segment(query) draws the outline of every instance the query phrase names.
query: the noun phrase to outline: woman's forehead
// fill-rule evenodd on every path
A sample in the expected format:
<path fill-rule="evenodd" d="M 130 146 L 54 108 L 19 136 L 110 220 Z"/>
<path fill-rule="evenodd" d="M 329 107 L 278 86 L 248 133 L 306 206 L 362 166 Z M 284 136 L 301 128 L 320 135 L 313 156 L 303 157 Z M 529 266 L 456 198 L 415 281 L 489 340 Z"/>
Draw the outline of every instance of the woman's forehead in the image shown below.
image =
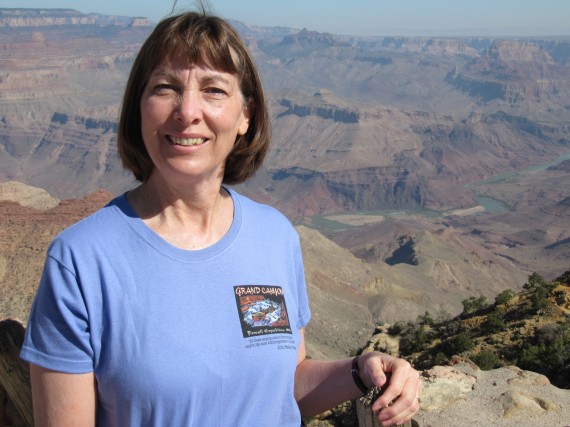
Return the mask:
<path fill-rule="evenodd" d="M 197 62 L 193 62 L 179 55 L 176 57 L 170 58 L 166 58 L 156 66 L 151 75 L 159 75 L 185 72 L 191 70 L 195 70 L 209 75 L 216 76 L 227 79 L 237 78 L 236 72 L 231 72 L 211 65 L 202 61 Z"/>
<path fill-rule="evenodd" d="M 155 68 L 156 69 L 166 66 L 174 66 L 186 68 L 199 67 L 209 70 L 234 74 L 238 71 L 237 62 L 237 56 L 233 51 L 230 53 L 230 57 L 214 57 L 206 52 L 200 52 L 197 57 L 188 53 L 177 51 L 175 51 L 165 55 Z"/>

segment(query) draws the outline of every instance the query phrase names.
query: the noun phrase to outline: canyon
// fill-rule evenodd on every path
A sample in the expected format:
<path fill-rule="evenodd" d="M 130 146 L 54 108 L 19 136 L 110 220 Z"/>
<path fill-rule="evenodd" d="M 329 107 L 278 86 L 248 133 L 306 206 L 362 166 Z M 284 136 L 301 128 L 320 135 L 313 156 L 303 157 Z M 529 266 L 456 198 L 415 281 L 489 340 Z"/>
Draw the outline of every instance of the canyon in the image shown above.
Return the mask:
<path fill-rule="evenodd" d="M 364 343 L 377 323 L 412 320 L 425 311 L 459 313 L 462 299 L 472 296 L 493 296 L 505 289 L 519 289 L 533 270 L 550 279 L 567 270 L 570 253 L 570 192 L 568 182 L 570 143 L 570 38 L 540 39 L 353 37 L 286 28 L 265 28 L 234 22 L 253 54 L 266 89 L 273 129 L 272 145 L 265 164 L 255 177 L 236 189 L 259 201 L 276 206 L 290 218 L 301 236 L 313 316 L 308 335 L 310 354 L 337 357 Z M 1 250 L 0 255 L 0 287 L 3 296 L 0 315 L 25 319 L 37 282 L 47 244 L 59 230 L 103 205 L 108 199 L 137 185 L 122 168 L 115 147 L 118 111 L 127 75 L 140 44 L 153 28 L 145 18 L 106 17 L 67 10 L 0 9 L 0 195 Z M 47 205 L 25 205 L 35 197 L 47 198 L 42 189 L 55 201 Z M 496 201 L 502 207 L 495 211 L 483 207 L 482 200 Z"/>

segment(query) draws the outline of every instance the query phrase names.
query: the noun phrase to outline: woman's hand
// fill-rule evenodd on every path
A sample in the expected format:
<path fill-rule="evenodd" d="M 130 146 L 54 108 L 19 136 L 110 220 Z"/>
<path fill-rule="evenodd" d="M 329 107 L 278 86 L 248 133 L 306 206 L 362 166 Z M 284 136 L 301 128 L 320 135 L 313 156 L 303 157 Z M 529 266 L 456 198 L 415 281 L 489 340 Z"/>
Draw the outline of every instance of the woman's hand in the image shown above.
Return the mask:
<path fill-rule="evenodd" d="M 419 409 L 422 384 L 419 374 L 407 361 L 378 352 L 369 352 L 359 357 L 359 369 L 360 375 L 365 384 L 370 387 L 374 385 L 383 390 L 383 394 L 373 403 L 372 410 L 378 414 L 379 421 L 385 426 L 401 424 L 411 419 Z"/>

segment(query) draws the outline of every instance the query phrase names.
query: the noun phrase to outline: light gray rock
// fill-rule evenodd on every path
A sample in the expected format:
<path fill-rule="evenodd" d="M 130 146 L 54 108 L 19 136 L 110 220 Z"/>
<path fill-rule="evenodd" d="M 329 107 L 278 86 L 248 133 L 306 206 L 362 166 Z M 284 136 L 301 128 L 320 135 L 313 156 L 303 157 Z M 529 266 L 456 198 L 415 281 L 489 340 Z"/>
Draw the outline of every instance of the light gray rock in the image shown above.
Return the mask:
<path fill-rule="evenodd" d="M 420 427 L 461 426 L 490 426 L 521 427 L 550 426 L 570 427 L 570 390 L 560 389 L 552 385 L 545 376 L 510 366 L 488 371 L 483 371 L 467 361 L 461 361 L 453 366 L 438 366 L 423 372 L 423 381 L 424 387 L 421 400 L 421 408 L 414 418 Z"/>

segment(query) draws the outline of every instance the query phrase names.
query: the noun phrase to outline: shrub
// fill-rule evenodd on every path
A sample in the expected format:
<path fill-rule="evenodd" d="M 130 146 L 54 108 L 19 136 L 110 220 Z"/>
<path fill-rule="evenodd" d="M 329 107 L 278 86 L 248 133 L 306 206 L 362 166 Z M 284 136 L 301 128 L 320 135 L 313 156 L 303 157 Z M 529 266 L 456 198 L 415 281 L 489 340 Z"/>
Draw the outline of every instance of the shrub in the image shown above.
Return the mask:
<path fill-rule="evenodd" d="M 479 298 L 471 297 L 462 301 L 463 309 L 462 315 L 474 313 L 487 307 L 488 305 L 486 297 L 480 296 Z"/>
<path fill-rule="evenodd" d="M 472 361 L 479 366 L 480 369 L 486 371 L 500 367 L 502 364 L 499 358 L 493 351 L 487 350 L 482 350 L 471 358 Z"/>
<path fill-rule="evenodd" d="M 529 277 L 527 282 L 523 286 L 524 290 L 531 291 L 543 290 L 548 295 L 550 295 L 556 286 L 556 282 L 550 282 L 545 279 L 540 275 L 534 271 Z"/>
<path fill-rule="evenodd" d="M 516 365 L 523 369 L 539 372 L 541 372 L 541 355 L 544 350 L 537 346 L 532 345 L 522 350 L 520 357 L 519 357 Z"/>
<path fill-rule="evenodd" d="M 558 291 L 554 293 L 556 303 L 560 306 L 563 306 L 566 302 L 566 296 L 565 292 L 561 291 Z"/>
<path fill-rule="evenodd" d="M 429 343 L 429 338 L 423 325 L 421 325 L 418 327 L 414 325 L 410 325 L 402 335 L 402 337 L 400 340 L 400 352 L 404 355 L 408 355 L 425 350 Z"/>
<path fill-rule="evenodd" d="M 405 323 L 402 321 L 397 321 L 387 329 L 387 333 L 392 336 L 400 335 L 404 330 L 405 328 Z"/>
<path fill-rule="evenodd" d="M 495 297 L 495 305 L 500 305 L 505 304 L 511 300 L 514 297 L 515 293 L 510 289 L 508 289 L 503 291 Z"/>
<path fill-rule="evenodd" d="M 570 319 L 563 324 L 559 325 L 554 328 L 550 326 L 538 331 L 536 337 L 536 343 L 527 347 L 522 351 L 517 363 L 520 368 L 541 373 L 549 377 L 554 385 L 564 388 L 570 387 L 569 380 L 565 378 L 564 373 L 569 374 L 570 358 Z"/>
<path fill-rule="evenodd" d="M 506 325 L 503 319 L 499 314 L 495 313 L 490 313 L 487 317 L 487 319 L 485 323 L 486 331 L 490 333 L 496 333 L 501 331 L 505 329 Z"/>
<path fill-rule="evenodd" d="M 473 347 L 473 343 L 469 335 L 464 332 L 462 332 L 454 337 L 442 343 L 441 348 L 444 353 L 449 357 L 453 356 L 472 349 Z"/>
<path fill-rule="evenodd" d="M 540 288 L 535 290 L 531 300 L 533 310 L 537 313 L 542 313 L 549 307 L 550 303 L 548 299 L 548 291 L 544 288 Z"/>
<path fill-rule="evenodd" d="M 530 291 L 543 287 L 547 284 L 547 282 L 542 276 L 535 272 L 533 272 L 530 276 L 529 274 L 528 281 L 523 286 L 524 289 Z"/>
<path fill-rule="evenodd" d="M 447 363 L 449 359 L 443 352 L 439 352 L 434 356 L 433 363 L 434 366 L 439 365 L 443 365 Z"/>
<path fill-rule="evenodd" d="M 425 311 L 424 315 L 419 315 L 417 320 L 419 324 L 423 325 L 432 326 L 435 322 L 433 318 L 429 312 L 427 311 Z"/>

